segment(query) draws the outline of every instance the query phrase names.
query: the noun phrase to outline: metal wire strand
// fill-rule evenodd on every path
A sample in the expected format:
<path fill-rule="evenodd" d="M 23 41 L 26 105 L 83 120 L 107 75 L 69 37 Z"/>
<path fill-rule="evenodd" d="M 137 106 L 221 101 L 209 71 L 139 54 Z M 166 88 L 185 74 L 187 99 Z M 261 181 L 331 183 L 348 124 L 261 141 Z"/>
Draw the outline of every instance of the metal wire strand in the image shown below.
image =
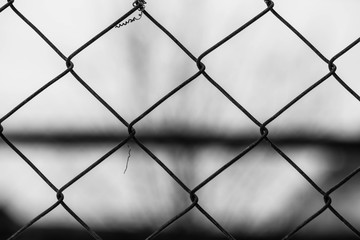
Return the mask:
<path fill-rule="evenodd" d="M 7 3 L 1 7 L 0 8 L 0 13 L 8 7 L 15 1 L 13 0 L 9 1 L 7 2 L 9 3 Z"/>

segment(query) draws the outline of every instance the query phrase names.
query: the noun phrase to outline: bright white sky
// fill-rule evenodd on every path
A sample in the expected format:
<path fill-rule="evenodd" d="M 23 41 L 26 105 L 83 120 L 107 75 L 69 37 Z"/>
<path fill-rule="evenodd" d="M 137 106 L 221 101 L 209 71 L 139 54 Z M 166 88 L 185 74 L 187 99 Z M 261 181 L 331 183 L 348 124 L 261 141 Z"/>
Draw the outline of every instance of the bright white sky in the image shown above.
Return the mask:
<path fill-rule="evenodd" d="M 264 122 L 305 89 L 328 72 L 327 65 L 270 13 L 204 59 L 209 74 L 260 121 Z M 164 95 L 196 72 L 196 65 L 159 30 L 144 17 L 141 21 L 122 28 L 113 30 L 74 58 L 75 71 L 109 103 L 121 115 L 130 122 Z M 4 115 L 25 98 L 64 70 L 66 64 L 8 8 L 0 15 L 1 47 L 0 66 L 5 66 L 0 73 L 0 80 L 3 86 L 0 91 L 1 101 L 0 116 Z M 146 9 L 176 36 L 196 57 L 265 8 L 263 1 L 225 1 L 220 4 L 216 1 L 174 1 L 166 7 L 160 0 L 150 0 Z M 119 126 L 118 122 L 79 85 L 69 74 L 3 124 L 7 131 L 17 131 L 73 129 L 85 129 L 93 131 L 110 130 Z M 126 12 L 131 5 L 121 1 L 109 1 L 105 6 L 102 1 L 94 1 L 90 4 L 84 1 L 57 2 L 39 1 L 18 1 L 16 5 L 65 55 L 69 55 L 101 30 Z M 251 122 L 204 79 L 200 76 L 195 82 L 160 107 L 140 123 L 139 127 L 161 127 L 176 124 L 206 128 L 229 133 L 253 130 Z M 358 1 L 334 1 L 275 1 L 276 10 L 304 35 L 329 59 L 357 38 L 360 31 L 356 24 L 359 22 Z M 357 103 L 334 79 L 330 79 L 268 127 L 275 132 L 287 132 L 289 128 L 309 132 L 317 131 L 322 133 L 339 134 L 350 136 L 358 134 L 360 114 Z M 337 61 L 339 75 L 355 90 L 360 90 L 358 69 L 360 46 L 356 47 Z"/>
<path fill-rule="evenodd" d="M 264 122 L 305 89 L 328 73 L 327 65 L 269 12 L 267 15 L 224 45 L 203 59 L 209 74 L 241 104 L 260 121 Z M 119 29 L 114 29 L 74 58 L 75 71 L 129 123 L 168 92 L 197 71 L 196 65 L 172 42 L 144 16 L 141 20 Z M 115 219 L 132 224 L 140 218 L 161 224 L 187 204 L 175 207 L 172 201 L 182 191 L 168 182 L 168 176 L 155 164 L 135 150 L 129 171 L 122 175 L 127 148 L 114 157 L 121 160 L 102 167 L 68 191 L 77 193 L 69 197 L 82 217 L 93 219 L 91 215 L 96 213 L 99 220 L 89 220 L 100 226 L 106 225 L 120 214 L 127 217 Z M 206 200 L 204 205 L 227 224 L 250 224 L 255 232 L 281 214 L 298 196 L 295 192 L 315 194 L 309 185 L 275 154 L 258 151 L 237 167 L 231 170 L 228 177 L 220 178 L 200 193 Z M 65 62 L 10 10 L 6 9 L 0 15 L 0 118 L 33 92 L 65 70 Z M 125 127 L 105 109 L 71 76 L 67 75 L 4 122 L 5 133 L 43 131 L 126 131 Z M 264 2 L 251 0 L 244 1 L 186 0 L 166 2 L 158 0 L 148 0 L 146 10 L 159 21 L 196 56 L 200 54 L 265 8 Z M 184 127 L 206 129 L 223 134 L 258 134 L 258 128 L 201 76 L 137 124 L 135 128 L 143 130 L 172 129 Z M 14 5 L 30 20 L 67 56 L 130 9 L 132 1 L 71 1 L 17 1 Z M 295 132 L 349 138 L 358 136 L 360 129 L 360 114 L 358 101 L 347 93 L 334 79 L 330 79 L 269 125 L 270 133 L 287 134 Z M 360 36 L 359 16 L 360 2 L 353 0 L 291 1 L 275 0 L 275 9 L 295 27 L 329 59 Z M 6 146 L 0 145 L 1 169 L 8 169 L 0 174 L 0 190 L 7 193 L 0 201 L 8 204 L 11 211 L 23 214 L 29 219 L 54 201 L 54 195 Z M 60 186 L 107 151 L 111 146 L 89 149 L 85 151 L 56 149 L 46 147 L 20 146 Z M 226 149 L 200 150 L 195 154 L 196 160 L 191 166 L 177 163 L 177 155 L 162 149 L 156 149 L 161 157 L 187 178 L 189 169 L 195 172 L 194 181 L 199 182 L 216 169 L 222 161 L 230 160 L 237 153 L 228 153 Z M 317 149 L 291 149 L 290 153 L 321 183 L 334 170 L 327 163 L 327 155 Z M 356 91 L 360 92 L 359 74 L 360 46 L 356 47 L 336 61 L 339 76 Z M 220 203 L 224 199 L 247 219 L 246 223 L 233 214 Z M 230 179 L 240 183 L 239 190 L 228 190 L 236 197 L 230 197 L 220 184 L 229 186 Z M 62 212 L 58 211 L 48 216 L 48 222 L 57 221 Z M 26 193 L 22 190 L 31 181 L 36 187 Z M 158 216 L 159 207 L 169 208 L 169 213 Z M 28 199 L 33 207 L 29 208 L 18 200 Z M 136 168 L 146 169 L 140 180 Z M 317 208 L 304 211 L 304 216 L 310 216 Z M 283 221 L 297 213 L 295 208 Z M 270 197 L 266 203 L 255 200 Z M 234 202 L 240 195 L 249 197 Z M 39 199 L 45 192 L 52 196 Z M 84 204 L 80 195 L 87 199 L 88 205 Z M 98 197 L 107 204 L 100 206 Z M 9 181 L 15 186 L 8 190 Z M 22 165 L 23 173 L 18 170 L 18 165 Z M 185 155 L 182 160 L 195 157 Z M 299 204 L 307 204 L 304 198 Z M 113 172 L 107 178 L 108 170 Z M 142 181 L 150 186 L 144 187 Z"/>

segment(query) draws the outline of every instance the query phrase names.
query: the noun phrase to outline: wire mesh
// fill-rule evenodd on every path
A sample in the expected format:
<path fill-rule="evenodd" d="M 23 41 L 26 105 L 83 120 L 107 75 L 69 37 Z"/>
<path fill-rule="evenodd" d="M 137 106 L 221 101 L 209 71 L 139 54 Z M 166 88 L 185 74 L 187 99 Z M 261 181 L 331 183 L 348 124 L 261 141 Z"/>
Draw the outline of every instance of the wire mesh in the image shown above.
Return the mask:
<path fill-rule="evenodd" d="M 0 135 L 3 141 L 18 155 L 25 161 L 28 165 L 56 194 L 57 201 L 50 206 L 12 235 L 7 239 L 16 239 L 38 221 L 43 218 L 56 208 L 63 207 L 89 234 L 94 239 L 103 239 L 84 221 L 76 214 L 76 210 L 70 208 L 65 201 L 65 191 L 103 162 L 110 156 L 120 149 L 125 147 L 129 141 L 133 141 L 149 156 L 188 194 L 191 204 L 170 219 L 148 237 L 147 239 L 154 239 L 167 228 L 186 214 L 196 209 L 212 223 L 228 239 L 235 239 L 219 222 L 200 205 L 197 192 L 254 149 L 262 142 L 266 143 L 270 146 L 308 182 L 323 198 L 324 202 L 323 206 L 306 219 L 284 237 L 282 239 L 291 239 L 300 229 L 309 224 L 327 210 L 331 211 L 339 220 L 358 237 L 360 237 L 360 231 L 339 212 L 332 204 L 332 194 L 344 185 L 360 172 L 360 168 L 356 169 L 328 190 L 323 189 L 311 178 L 279 147 L 273 141 L 267 126 L 299 101 L 306 95 L 325 82 L 331 77 L 335 78 L 347 92 L 359 101 L 360 97 L 338 74 L 335 62 L 360 42 L 360 38 L 355 40 L 329 59 L 322 54 L 318 49 L 284 18 L 276 11 L 274 2 L 270 0 L 265 0 L 264 9 L 247 22 L 209 48 L 197 57 L 193 54 L 165 27 L 146 10 L 146 2 L 142 0 L 136 0 L 130 10 L 117 20 L 108 26 L 68 56 L 59 49 L 21 12 L 15 6 L 15 0 L 10 0 L 0 8 L 0 12 L 11 11 L 31 28 L 64 61 L 66 68 L 58 75 L 49 81 L 6 114 L 0 118 Z M 61 187 L 55 186 L 47 177 L 6 135 L 6 130 L 3 126 L 4 122 L 10 120 L 12 115 L 54 84 L 68 74 L 70 74 L 123 125 L 128 129 L 128 136 L 121 141 L 117 145 L 71 180 Z M 241 112 L 249 118 L 259 131 L 258 138 L 237 155 L 192 189 L 182 182 L 178 176 L 143 143 L 136 133 L 136 125 L 140 122 L 150 113 L 190 83 L 197 80 L 202 74 L 210 84 L 229 100 Z M 202 61 L 210 54 L 219 49 L 229 40 L 239 34 L 258 20 L 270 14 L 284 25 L 314 52 L 328 67 L 328 73 L 316 81 L 300 94 L 294 98 L 273 115 L 263 122 L 258 120 L 217 82 L 210 75 L 206 70 L 206 66 Z M 116 111 L 94 90 L 88 84 L 75 70 L 75 65 L 72 59 L 83 52 L 91 45 L 114 28 L 119 28 L 145 17 L 148 19 L 187 55 L 195 63 L 198 70 L 190 78 L 183 80 L 181 84 L 174 88 L 137 117 L 129 123 Z M 131 18 L 129 17 L 137 11 L 141 12 L 137 17 Z"/>

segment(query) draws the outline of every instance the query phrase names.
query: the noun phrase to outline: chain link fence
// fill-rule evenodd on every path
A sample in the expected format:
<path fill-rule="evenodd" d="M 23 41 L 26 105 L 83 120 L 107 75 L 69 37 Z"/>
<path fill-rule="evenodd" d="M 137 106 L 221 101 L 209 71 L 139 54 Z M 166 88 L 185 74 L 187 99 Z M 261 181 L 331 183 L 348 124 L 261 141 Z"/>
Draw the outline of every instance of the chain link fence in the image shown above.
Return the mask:
<path fill-rule="evenodd" d="M 358 237 L 360 237 L 360 231 L 338 211 L 332 204 L 332 195 L 360 172 L 360 168 L 355 169 L 330 189 L 323 189 L 311 178 L 272 140 L 272 134 L 267 127 L 302 98 L 332 77 L 353 97 L 359 101 L 360 97 L 346 82 L 337 71 L 336 61 L 346 54 L 356 45 L 360 42 L 360 38 L 351 42 L 331 58 L 326 57 L 308 40 L 281 15 L 276 10 L 275 1 L 265 0 L 264 9 L 247 22 L 209 48 L 197 57 L 181 42 L 159 21 L 146 10 L 147 3 L 151 5 L 151 1 L 138 0 L 133 3 L 133 7 L 125 14 L 67 56 L 50 40 L 17 8 L 14 0 L 8 0 L 8 2 L 0 8 L 0 13 L 11 12 L 27 24 L 62 60 L 66 66 L 62 72 L 49 81 L 6 114 L 0 118 L 0 135 L 3 142 L 25 161 L 30 168 L 54 191 L 57 201 L 11 235 L 8 239 L 17 239 L 37 222 L 55 209 L 62 207 L 90 234 L 93 239 L 104 239 L 92 229 L 81 217 L 76 214 L 76 210 L 69 207 L 65 202 L 66 190 L 105 161 L 114 153 L 123 148 L 127 149 L 127 144 L 131 141 L 136 144 L 150 157 L 188 194 L 191 204 L 170 219 L 148 237 L 147 239 L 156 239 L 162 232 L 189 212 L 198 210 L 204 216 L 228 239 L 235 239 L 228 230 L 201 206 L 197 192 L 220 175 L 247 154 L 258 147 L 260 143 L 267 143 L 312 186 L 324 200 L 323 206 L 302 222 L 294 229 L 287 234 L 283 239 L 290 239 L 301 229 L 312 222 L 326 211 L 330 211 L 349 229 Z M 113 148 L 63 186 L 56 186 L 7 136 L 3 122 L 11 121 L 11 116 L 68 74 L 72 75 L 87 91 L 123 125 L 128 129 L 128 135 Z M 197 80 L 202 75 L 213 87 L 223 95 L 258 128 L 259 132 L 258 138 L 226 163 L 194 188 L 190 188 L 147 146 L 137 134 L 137 126 L 144 118 L 177 93 L 182 91 L 184 87 Z M 284 25 L 321 59 L 328 68 L 328 73 L 321 78 L 314 80 L 312 85 L 285 105 L 277 112 L 262 123 L 247 109 L 239 102 L 209 74 L 203 60 L 215 51 L 221 51 L 221 47 L 228 41 L 236 36 L 240 37 L 243 30 L 251 28 L 254 23 L 266 15 L 271 15 Z M 140 115 L 129 122 L 95 91 L 76 71 L 76 65 L 72 60 L 83 52 L 91 45 L 115 28 L 120 32 L 125 26 L 129 29 L 134 21 L 143 21 L 145 18 L 160 30 L 191 59 L 198 70 L 189 78 L 183 80 L 181 84 L 175 87 Z M 135 13 L 136 17 L 130 17 Z"/>

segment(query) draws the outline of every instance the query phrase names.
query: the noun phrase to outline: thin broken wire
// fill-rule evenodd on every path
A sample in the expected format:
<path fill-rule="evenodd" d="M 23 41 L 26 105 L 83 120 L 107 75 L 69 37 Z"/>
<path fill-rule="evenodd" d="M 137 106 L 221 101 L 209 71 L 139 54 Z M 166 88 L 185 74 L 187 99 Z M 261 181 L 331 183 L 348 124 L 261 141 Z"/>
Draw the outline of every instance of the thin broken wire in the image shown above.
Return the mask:
<path fill-rule="evenodd" d="M 124 169 L 124 174 L 125 174 L 128 168 L 129 162 L 131 155 L 131 148 L 129 144 L 127 145 L 128 147 L 128 156 L 126 162 L 125 171 Z"/>
<path fill-rule="evenodd" d="M 145 9 L 146 1 L 144 0 L 135 0 L 133 4 L 134 7 L 137 7 L 140 12 L 137 17 L 130 18 L 124 22 L 121 22 L 116 25 L 115 28 L 119 28 L 123 26 L 125 26 L 131 23 L 141 19 L 143 14 L 143 12 Z"/>

